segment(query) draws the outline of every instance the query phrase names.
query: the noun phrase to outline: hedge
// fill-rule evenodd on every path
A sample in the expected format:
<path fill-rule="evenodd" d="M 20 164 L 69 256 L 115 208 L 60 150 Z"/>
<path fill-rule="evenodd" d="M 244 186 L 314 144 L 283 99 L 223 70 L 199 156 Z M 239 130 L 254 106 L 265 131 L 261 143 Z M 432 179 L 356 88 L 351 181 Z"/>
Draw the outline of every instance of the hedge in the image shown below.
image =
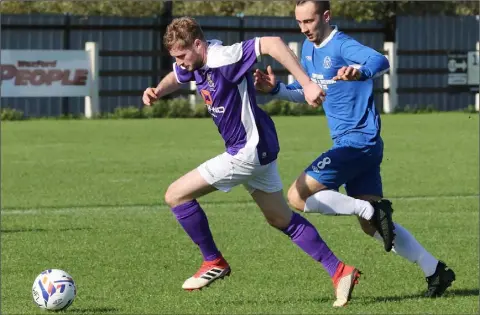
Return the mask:
<path fill-rule="evenodd" d="M 94 119 L 136 119 L 159 118 L 201 118 L 210 117 L 207 109 L 204 104 L 197 104 L 192 107 L 187 99 L 183 98 L 176 98 L 168 100 L 159 100 L 149 107 L 139 107 L 135 106 L 121 107 L 117 107 L 113 113 L 104 113 L 99 115 Z M 295 116 L 324 115 L 324 111 L 321 107 L 317 108 L 313 108 L 307 104 L 299 104 L 276 99 L 259 106 L 271 116 Z M 438 112 L 432 105 L 412 107 L 408 104 L 400 108 L 395 113 L 409 113 L 413 114 Z M 27 119 L 22 111 L 3 107 L 0 111 L 2 121 L 10 121 Z M 49 119 L 82 119 L 84 116 L 74 115 L 67 115 L 55 117 L 42 117 Z M 469 113 L 476 112 L 473 105 L 470 105 L 461 111 Z"/>

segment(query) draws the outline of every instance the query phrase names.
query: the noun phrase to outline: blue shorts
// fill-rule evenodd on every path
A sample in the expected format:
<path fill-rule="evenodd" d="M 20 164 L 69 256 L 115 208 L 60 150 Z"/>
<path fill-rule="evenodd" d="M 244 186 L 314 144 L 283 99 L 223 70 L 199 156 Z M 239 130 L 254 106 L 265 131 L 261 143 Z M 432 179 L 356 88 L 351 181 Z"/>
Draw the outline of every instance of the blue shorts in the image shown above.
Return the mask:
<path fill-rule="evenodd" d="M 380 171 L 380 167 L 383 157 L 383 143 L 381 139 L 375 145 L 363 148 L 357 148 L 346 146 L 334 146 L 328 151 L 320 155 L 304 172 L 328 188 L 334 190 L 338 190 L 341 185 L 345 185 L 346 192 L 349 196 L 372 195 L 383 197 L 383 191 Z"/>

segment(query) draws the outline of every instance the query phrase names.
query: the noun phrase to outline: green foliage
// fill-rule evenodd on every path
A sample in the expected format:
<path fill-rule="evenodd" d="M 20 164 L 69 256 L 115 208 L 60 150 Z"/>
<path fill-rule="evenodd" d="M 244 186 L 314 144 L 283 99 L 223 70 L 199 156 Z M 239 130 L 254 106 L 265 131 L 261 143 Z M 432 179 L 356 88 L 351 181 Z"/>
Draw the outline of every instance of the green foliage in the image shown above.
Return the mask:
<path fill-rule="evenodd" d="M 415 105 L 415 106 L 408 104 L 404 105 L 406 106 L 400 107 L 400 106 L 396 108 L 394 113 L 405 113 L 414 114 L 427 113 L 431 113 L 438 112 L 438 111 L 433 104 L 429 104 L 427 105 L 423 104 Z"/>
<path fill-rule="evenodd" d="M 324 114 L 322 107 L 314 108 L 307 104 L 301 104 L 289 102 L 284 100 L 274 99 L 260 107 L 271 116 L 300 116 L 319 115 Z"/>
<path fill-rule="evenodd" d="M 193 116 L 195 118 L 205 118 L 210 117 L 210 115 L 205 104 L 200 103 L 195 105 Z"/>
<path fill-rule="evenodd" d="M 169 107 L 170 105 L 168 101 L 166 100 L 159 100 L 152 105 L 151 110 L 151 116 L 149 117 L 158 118 L 162 118 L 167 116 L 169 112 Z M 148 109 L 148 107 L 145 108 Z"/>
<path fill-rule="evenodd" d="M 160 100 L 147 107 L 130 106 L 126 107 L 118 107 L 111 113 L 104 113 L 94 116 L 93 119 L 138 119 L 161 118 L 209 118 L 211 117 L 204 103 L 197 103 L 192 107 L 187 98 L 179 97 L 177 98 Z M 273 99 L 267 103 L 259 105 L 261 109 L 271 116 L 301 116 L 326 115 L 322 107 L 314 108 L 307 104 L 300 104 L 278 99 Z M 413 114 L 434 113 L 439 112 L 433 104 L 424 105 L 422 104 L 413 106 L 408 104 L 396 108 L 394 113 Z M 6 108 L 1 110 L 1 120 L 21 120 L 25 119 L 23 112 L 13 109 Z M 84 116 L 71 114 L 54 117 L 43 117 L 39 119 L 54 119 L 58 120 L 79 119 L 84 119 Z M 473 104 L 467 107 L 459 110 L 460 112 L 471 113 L 477 113 Z"/>
<path fill-rule="evenodd" d="M 93 16 L 97 15 L 114 16 L 151 16 L 161 14 L 163 7 L 163 1 L 144 0 L 140 1 L 129 1 L 123 0 L 119 1 L 111 0 L 109 1 L 22 1 L 12 1 L 2 2 L 1 9 L 1 13 L 6 14 L 27 14 L 40 13 L 59 14 L 68 13 L 76 15 L 88 15 Z"/>
<path fill-rule="evenodd" d="M 12 121 L 21 120 L 25 119 L 24 114 L 23 112 L 18 110 L 8 108 L 4 108 L 0 110 L 0 120 L 3 121 Z"/>
<path fill-rule="evenodd" d="M 401 15 L 422 15 L 426 14 L 463 15 L 479 15 L 479 9 L 478 2 L 472 1 L 385 1 L 357 1 L 333 0 L 330 5 L 334 17 L 339 16 L 354 19 L 358 21 L 371 20 L 385 21 L 394 14 Z M 57 13 L 69 13 L 77 15 L 98 15 L 138 17 L 160 15 L 163 9 L 163 1 L 147 0 L 138 1 L 114 0 L 107 1 L 10 1 L 2 2 L 1 13 L 8 14 Z M 173 1 L 173 16 L 187 15 L 194 16 L 202 15 L 221 16 L 234 16 L 241 14 L 248 16 L 285 16 L 294 17 L 294 0 L 276 1 L 253 1 Z"/>
<path fill-rule="evenodd" d="M 192 117 L 194 112 L 192 109 L 190 104 L 188 100 L 184 98 L 175 98 L 170 101 L 169 107 L 169 111 L 167 115 L 167 117 L 172 118 L 187 118 Z"/>
<path fill-rule="evenodd" d="M 127 107 L 119 107 L 115 108 L 112 118 L 129 119 L 133 119 L 131 118 L 137 119 L 142 118 L 146 118 L 145 114 L 142 110 L 137 107 L 131 106 Z"/>
<path fill-rule="evenodd" d="M 467 105 L 469 106 L 464 109 L 463 108 L 463 112 L 468 113 L 477 113 L 476 108 L 475 110 L 475 105 Z"/>

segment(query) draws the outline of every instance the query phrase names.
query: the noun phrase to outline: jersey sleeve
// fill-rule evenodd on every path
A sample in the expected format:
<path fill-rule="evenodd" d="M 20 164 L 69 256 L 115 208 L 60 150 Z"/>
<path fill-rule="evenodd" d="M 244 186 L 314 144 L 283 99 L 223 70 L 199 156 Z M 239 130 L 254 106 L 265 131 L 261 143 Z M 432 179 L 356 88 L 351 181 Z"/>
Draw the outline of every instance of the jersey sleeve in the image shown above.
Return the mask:
<path fill-rule="evenodd" d="M 297 103 L 305 103 L 305 98 L 303 89 L 299 82 L 296 79 L 293 83 L 286 85 L 280 81 L 272 94 L 281 99 Z M 308 69 L 306 67 L 305 62 L 303 54 L 300 62 L 304 71 L 308 73 Z"/>
<path fill-rule="evenodd" d="M 215 67 L 219 67 L 224 77 L 231 82 L 237 82 L 250 71 L 254 64 L 258 62 L 261 58 L 260 49 L 260 38 L 255 38 L 248 40 L 229 46 L 219 46 L 214 52 L 213 56 L 208 56 L 209 60 L 211 57 L 214 60 L 207 62 Z"/>
<path fill-rule="evenodd" d="M 276 94 L 278 98 L 292 102 L 297 103 L 306 103 L 303 88 L 299 85 L 297 81 L 294 82 L 288 85 L 287 85 L 281 82 L 279 84 L 279 89 L 277 94 Z"/>
<path fill-rule="evenodd" d="M 360 70 L 361 74 L 360 80 L 365 80 L 375 78 L 381 76 L 389 70 L 389 63 L 387 58 L 375 50 L 360 43 L 352 38 L 349 38 L 343 42 L 340 47 L 340 53 L 342 57 L 347 63 L 352 65 Z"/>
<path fill-rule="evenodd" d="M 193 72 L 190 72 L 184 68 L 179 66 L 175 63 L 173 63 L 173 69 L 177 82 L 181 84 L 187 83 L 191 81 L 195 81 L 194 75 Z"/>

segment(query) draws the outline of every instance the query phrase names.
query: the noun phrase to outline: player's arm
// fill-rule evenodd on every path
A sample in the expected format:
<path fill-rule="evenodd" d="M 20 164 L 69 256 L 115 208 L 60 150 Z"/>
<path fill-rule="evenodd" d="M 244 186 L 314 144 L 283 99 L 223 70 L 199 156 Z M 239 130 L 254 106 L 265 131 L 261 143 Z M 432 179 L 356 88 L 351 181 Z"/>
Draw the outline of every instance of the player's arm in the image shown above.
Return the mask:
<path fill-rule="evenodd" d="M 279 80 L 277 80 L 275 75 L 272 70 L 271 66 L 267 66 L 266 72 L 260 71 L 258 68 L 254 73 L 254 84 L 256 89 L 262 92 L 267 93 L 281 99 L 297 103 L 304 103 L 305 99 L 302 86 L 296 80 L 292 83 L 287 85 Z M 303 68 L 305 69 L 303 57 L 301 63 Z"/>
<path fill-rule="evenodd" d="M 212 67 L 219 67 L 221 72 L 226 79 L 237 84 L 245 79 L 245 75 L 249 75 L 249 72 L 253 65 L 260 60 L 260 55 L 270 55 L 284 66 L 298 81 L 304 92 L 304 98 L 301 100 L 305 100 L 314 107 L 319 106 L 325 95 L 324 91 L 316 84 L 312 82 L 302 68 L 293 52 L 288 47 L 279 37 L 262 37 L 248 40 L 229 46 L 222 46 L 212 47 L 212 53 L 215 57 L 206 62 Z"/>
<path fill-rule="evenodd" d="M 173 63 L 173 71 L 166 75 L 159 83 L 155 88 L 147 88 L 144 92 L 142 100 L 145 105 L 149 106 L 155 101 L 164 96 L 172 93 L 178 90 L 184 84 L 194 79 L 193 74 L 184 69 Z"/>
<path fill-rule="evenodd" d="M 161 80 L 155 89 L 155 93 L 157 96 L 159 98 L 172 93 L 176 91 L 181 87 L 183 83 L 180 83 L 177 79 L 174 71 L 172 71 L 166 76 Z"/>
<path fill-rule="evenodd" d="M 157 101 L 160 98 L 164 96 L 174 92 L 178 90 L 182 84 L 177 80 L 174 72 L 172 71 L 163 78 L 158 84 L 155 88 L 151 87 L 148 88 L 144 91 L 142 99 L 143 103 L 147 106 L 151 106 L 153 102 Z"/>
<path fill-rule="evenodd" d="M 310 104 L 312 104 L 311 96 L 305 93 L 306 87 L 310 88 L 314 86 L 314 89 L 319 91 L 318 94 L 323 101 L 325 93 L 316 83 L 312 82 L 305 71 L 303 66 L 299 62 L 296 56 L 293 52 L 283 41 L 280 37 L 260 37 L 260 53 L 269 55 L 280 63 L 296 78 L 295 82 L 289 85 L 279 82 L 275 86 L 271 92 L 280 98 L 295 102 L 302 103 L 306 101 Z"/>
<path fill-rule="evenodd" d="M 389 62 L 386 57 L 375 50 L 371 48 L 361 44 L 357 41 L 351 38 L 343 42 L 340 47 L 340 53 L 343 59 L 352 64 L 350 66 L 341 68 L 336 78 L 334 79 L 347 79 L 366 80 L 376 78 L 386 73 L 389 69 Z M 355 76 L 351 74 L 355 72 Z"/>
<path fill-rule="evenodd" d="M 299 103 L 305 103 L 305 97 L 302 86 L 296 81 L 288 85 L 280 81 L 277 81 L 274 88 L 268 93 L 280 99 L 292 102 Z"/>
<path fill-rule="evenodd" d="M 293 52 L 283 41 L 280 37 L 260 37 L 260 55 L 269 55 L 283 65 L 296 79 L 298 83 L 302 88 L 310 84 L 314 84 L 307 75 L 298 61 L 296 56 Z"/>

